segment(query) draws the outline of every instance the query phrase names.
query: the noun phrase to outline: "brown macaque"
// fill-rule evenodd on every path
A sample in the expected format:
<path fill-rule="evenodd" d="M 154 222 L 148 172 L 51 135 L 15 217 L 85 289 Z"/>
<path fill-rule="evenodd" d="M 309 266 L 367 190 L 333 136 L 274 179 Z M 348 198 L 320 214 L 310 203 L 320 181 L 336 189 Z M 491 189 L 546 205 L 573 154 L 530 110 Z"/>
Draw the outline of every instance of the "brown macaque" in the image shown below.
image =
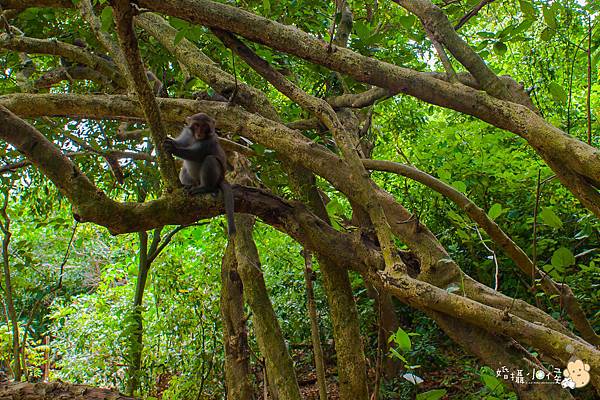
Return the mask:
<path fill-rule="evenodd" d="M 223 193 L 224 203 L 228 224 L 228 233 L 231 237 L 236 231 L 233 215 L 234 211 L 234 202 L 232 188 L 225 180 L 225 174 L 227 166 L 226 156 L 218 141 L 218 137 L 215 130 L 215 120 L 203 113 L 197 113 L 186 119 L 187 125 L 176 139 L 168 138 L 163 142 L 163 150 L 184 160 L 179 176 L 181 182 L 189 194 L 194 195 L 208 193 L 216 195 L 220 189 Z"/>
<path fill-rule="evenodd" d="M 146 69 L 146 76 L 151 86 L 156 97 L 169 98 L 166 86 L 152 71 Z"/>

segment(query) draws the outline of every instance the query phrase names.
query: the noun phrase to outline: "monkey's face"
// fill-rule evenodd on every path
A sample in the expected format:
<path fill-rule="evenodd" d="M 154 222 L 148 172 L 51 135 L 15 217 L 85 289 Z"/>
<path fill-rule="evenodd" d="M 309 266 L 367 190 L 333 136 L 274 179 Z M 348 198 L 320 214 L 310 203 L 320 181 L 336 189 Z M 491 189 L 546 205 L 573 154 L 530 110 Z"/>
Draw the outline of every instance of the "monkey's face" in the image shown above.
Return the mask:
<path fill-rule="evenodd" d="M 208 138 L 212 133 L 211 126 L 207 122 L 203 121 L 191 121 L 189 127 L 193 133 L 195 140 L 204 140 Z"/>
<path fill-rule="evenodd" d="M 192 130 L 195 140 L 205 140 L 214 134 L 214 120 L 205 114 L 199 113 L 187 119 L 188 126 Z"/>

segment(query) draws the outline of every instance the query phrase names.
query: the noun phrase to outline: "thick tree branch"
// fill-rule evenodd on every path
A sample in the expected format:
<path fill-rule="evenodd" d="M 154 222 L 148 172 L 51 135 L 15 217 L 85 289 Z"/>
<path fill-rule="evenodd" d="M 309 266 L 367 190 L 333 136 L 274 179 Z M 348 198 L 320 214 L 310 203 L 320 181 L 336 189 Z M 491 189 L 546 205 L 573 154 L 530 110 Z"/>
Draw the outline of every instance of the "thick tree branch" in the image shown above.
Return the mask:
<path fill-rule="evenodd" d="M 11 382 L 0 382 L 0 398 L 7 399 L 51 400 L 59 399 L 66 400 L 86 400 L 90 399 L 99 400 L 135 400 L 135 398 L 122 395 L 116 391 L 83 385 L 70 384 L 62 382 L 41 383 Z"/>
<path fill-rule="evenodd" d="M 585 340 L 594 345 L 600 344 L 600 338 L 594 331 L 578 301 L 574 296 L 570 288 L 565 284 L 558 285 L 550 276 L 536 268 L 531 260 L 523 250 L 479 207 L 459 191 L 430 175 L 411 166 L 388 161 L 364 159 L 363 163 L 367 169 L 391 172 L 413 179 L 431 188 L 451 200 L 485 231 L 489 236 L 513 261 L 526 276 L 540 278 L 543 289 L 549 296 L 556 295 L 567 310 L 568 314 Z"/>
<path fill-rule="evenodd" d="M 431 75 L 396 66 L 358 54 L 348 49 L 336 47 L 330 52 L 326 43 L 296 28 L 278 23 L 237 8 L 207 0 L 167 0 L 160 2 L 140 0 L 142 6 L 196 23 L 237 33 L 249 39 L 314 62 L 350 76 L 362 82 L 389 89 L 393 93 L 405 93 L 430 103 L 475 116 L 498 127 L 520 135 L 548 162 L 555 171 L 569 169 L 563 175 L 559 174 L 562 183 L 591 211 L 600 217 L 600 197 L 592 186 L 600 186 L 600 151 L 564 133 L 530 111 L 512 102 L 503 101 L 461 85 L 453 85 Z M 37 2 L 28 0 L 21 4 L 12 0 L 0 0 L 6 8 L 22 8 L 26 5 L 44 5 L 70 8 L 71 2 L 62 0 L 41 0 Z M 561 161 L 552 165 L 551 157 Z M 567 175 L 576 178 L 570 180 Z"/>
<path fill-rule="evenodd" d="M 182 63 L 186 66 L 191 73 L 210 86 L 218 93 L 228 98 L 233 92 L 237 90 L 235 101 L 251 112 L 259 114 L 273 120 L 279 120 L 277 113 L 264 93 L 242 82 L 237 82 L 237 88 L 235 78 L 224 71 L 191 42 L 184 37 L 176 44 L 177 30 L 173 28 L 159 15 L 151 13 L 145 13 L 135 17 L 135 23 L 160 41 L 162 45 Z"/>
<path fill-rule="evenodd" d="M 79 64 L 85 65 L 98 72 L 121 87 L 126 87 L 126 83 L 124 78 L 115 67 L 115 64 L 103 58 L 93 54 L 81 47 L 55 40 L 40 39 L 15 36 L 11 38 L 3 33 L 0 37 L 0 47 L 19 52 L 25 52 L 29 54 L 46 54 L 59 56 Z"/>
<path fill-rule="evenodd" d="M 227 5 L 206 0 L 166 0 L 160 3 L 141 0 L 140 5 L 196 23 L 237 33 L 249 39 L 320 64 L 349 75 L 360 81 L 397 92 L 406 93 L 428 102 L 475 116 L 496 126 L 518 134 L 525 138 L 547 162 L 551 156 L 560 158 L 563 167 L 583 177 L 579 180 L 560 179 L 562 183 L 571 190 L 586 207 L 600 217 L 600 195 L 594 195 L 591 189 L 581 188 L 587 180 L 600 187 L 600 150 L 595 149 L 555 128 L 533 112 L 515 103 L 501 100 L 461 85 L 451 84 L 426 74 L 389 64 L 360 55 L 350 50 L 334 46 L 334 51 L 329 51 L 326 43 L 293 27 L 284 25 Z"/>
<path fill-rule="evenodd" d="M 155 145 L 158 149 L 158 160 L 160 172 L 166 184 L 171 188 L 177 187 L 179 182 L 178 176 L 173 159 L 162 150 L 162 145 L 164 140 L 167 136 L 158 106 L 155 99 L 155 95 L 149 84 L 139 50 L 137 40 L 133 28 L 133 21 L 134 11 L 128 0 L 116 0 L 112 2 L 114 10 L 114 15 L 121 49 L 125 55 L 127 68 L 133 84 L 134 88 L 143 110 L 146 120 L 150 127 Z"/>
<path fill-rule="evenodd" d="M 59 165 L 55 168 L 42 161 L 49 159 L 56 159 L 63 156 L 45 138 L 37 133 L 52 149 L 47 152 L 30 154 L 47 174 L 66 193 L 83 220 L 88 220 L 107 227 L 114 233 L 132 232 L 170 224 L 185 224 L 193 222 L 198 219 L 223 213 L 222 203 L 219 199 L 179 196 L 175 196 L 143 204 L 120 204 L 110 201 L 103 196 L 89 199 L 89 189 L 83 200 L 88 200 L 88 204 L 77 204 L 78 197 L 67 189 L 77 190 L 81 184 L 85 188 L 91 185 L 87 180 L 65 187 L 64 183 L 69 177 L 64 178 L 59 172 L 73 168 L 68 159 L 65 166 Z M 328 224 L 310 214 L 301 204 L 287 205 L 281 200 L 266 196 L 261 191 L 255 190 L 235 188 L 236 210 L 257 214 L 266 222 L 286 232 L 311 250 L 324 255 L 345 253 L 348 257 L 342 261 L 346 266 L 351 265 L 362 273 L 382 267 L 378 249 L 372 246 L 366 246 L 334 230 Z M 515 313 L 526 315 L 533 321 L 543 321 L 559 331 L 565 330 L 560 324 L 555 323 L 538 310 L 522 302 L 506 298 L 503 303 L 497 301 L 504 297 L 498 293 L 488 294 L 465 276 L 462 281 L 466 293 L 484 301 L 498 304 L 500 309 L 502 304 L 508 309 L 514 304 Z M 419 238 L 415 244 L 418 250 L 430 252 L 425 227 L 417 231 L 411 231 L 413 236 Z M 394 211 L 393 201 L 386 203 L 386 211 L 393 221 L 407 216 L 399 208 Z M 19 137 L 2 132 L 2 137 L 14 145 L 18 145 Z M 307 150 L 313 146 L 304 146 L 299 142 L 289 148 L 289 152 L 298 152 L 303 147 Z M 453 276 L 448 268 L 451 264 L 446 260 L 444 269 L 436 268 L 444 273 L 444 277 Z M 259 142 L 273 137 L 276 132 L 271 128 L 264 135 Z M 230 111 L 231 107 L 211 104 L 206 106 L 226 108 Z M 139 109 L 133 106 L 131 112 L 140 114 Z M 228 113 L 224 118 L 230 121 L 232 116 Z M 426 253 L 420 253 L 421 261 L 426 257 Z M 269 128 L 274 125 L 272 121 L 267 121 Z M 333 168 L 322 165 L 328 172 Z M 380 198 L 385 202 L 386 196 L 381 194 Z M 36 150 L 44 148 L 45 146 L 35 146 Z M 250 126 L 257 127 L 255 120 Z M 92 108 L 97 111 L 97 103 Z M 312 158 L 319 159 L 316 153 Z M 50 97 L 46 95 L 33 97 Z M 256 118 L 249 115 L 247 119 Z M 430 274 L 423 277 L 434 277 Z M 288 131 L 292 136 L 294 131 Z M 59 171 L 57 176 L 54 169 Z"/>
<path fill-rule="evenodd" d="M 158 99 L 166 121 L 180 121 L 183 116 L 198 112 L 204 112 L 216 118 L 218 127 L 228 131 L 241 134 L 288 157 L 291 161 L 300 164 L 326 179 L 353 201 L 357 201 L 354 192 L 355 188 L 343 161 L 325 148 L 311 142 L 298 132 L 259 116 L 244 112 L 240 107 L 231 107 L 219 102 L 167 99 Z M 464 275 L 429 230 L 421 223 L 411 218 L 411 214 L 405 209 L 387 192 L 377 188 L 376 193 L 395 234 L 414 251 L 420 262 L 419 278 L 443 288 L 454 282 L 460 283 L 469 297 L 500 309 L 514 309 L 515 313 L 529 320 L 540 321 L 558 331 L 568 333 L 564 327 L 538 309 L 524 302 L 502 295 Z M 85 118 L 122 118 L 141 119 L 142 113 L 136 102 L 125 96 L 36 95 L 15 94 L 8 96 L 0 97 L 0 103 L 22 116 L 35 116 L 46 115 L 63 116 L 67 115 Z M 137 215 L 125 218 L 131 224 L 144 224 L 144 230 L 171 223 L 183 224 L 191 222 L 188 218 L 182 222 L 180 213 L 165 215 L 166 220 L 156 221 L 154 214 L 165 213 L 164 205 L 147 212 L 151 219 Z M 107 219 L 98 222 L 106 227 Z M 168 222 L 170 218 L 180 218 L 176 221 Z"/>
<path fill-rule="evenodd" d="M 419 17 L 424 27 L 431 35 L 434 40 L 444 44 L 450 52 L 475 78 L 490 95 L 506 100 L 512 101 L 510 94 L 500 80 L 492 70 L 488 68 L 483 60 L 456 32 L 443 11 L 428 0 L 393 0 L 397 3 Z"/>
<path fill-rule="evenodd" d="M 600 351 L 591 345 L 577 340 L 552 330 L 522 319 L 506 310 L 500 310 L 480 304 L 472 300 L 451 293 L 418 280 L 411 278 L 405 274 L 398 277 L 389 275 L 385 273 L 380 273 L 384 288 L 400 299 L 417 308 L 424 310 L 434 310 L 464 320 L 489 332 L 494 332 L 514 338 L 520 342 L 539 349 L 544 352 L 556 356 L 566 365 L 572 354 L 568 349 L 568 345 L 572 346 L 578 356 L 583 359 L 593 367 L 600 368 Z"/>
<path fill-rule="evenodd" d="M 369 178 L 357 154 L 357 143 L 353 143 L 352 136 L 338 118 L 334 110 L 324 100 L 308 95 L 254 53 L 246 46 L 232 35 L 224 31 L 213 29 L 214 33 L 230 48 L 243 59 L 256 71 L 289 98 L 314 114 L 325 125 L 330 129 L 338 145 L 342 151 L 344 159 L 352 172 L 355 186 L 354 190 L 359 202 L 368 212 L 378 237 L 386 263 L 386 267 L 390 269 L 405 268 L 404 264 L 397 257 L 392 233 L 382 208 L 373 192 L 372 182 Z"/>

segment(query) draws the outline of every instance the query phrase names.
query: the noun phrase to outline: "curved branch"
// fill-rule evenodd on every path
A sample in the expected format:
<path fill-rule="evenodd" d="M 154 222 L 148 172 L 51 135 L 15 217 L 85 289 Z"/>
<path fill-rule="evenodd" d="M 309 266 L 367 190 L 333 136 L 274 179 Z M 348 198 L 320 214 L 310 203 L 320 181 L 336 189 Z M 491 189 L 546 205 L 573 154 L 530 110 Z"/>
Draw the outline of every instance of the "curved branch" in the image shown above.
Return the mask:
<path fill-rule="evenodd" d="M 159 2 L 140 0 L 141 6 L 199 24 L 236 33 L 251 40 L 319 64 L 348 75 L 359 81 L 388 89 L 394 93 L 405 93 L 430 103 L 475 116 L 497 127 L 513 132 L 525 138 L 558 175 L 561 181 L 587 208 L 600 218 L 600 196 L 594 186 L 600 187 L 600 151 L 566 134 L 521 105 L 501 100 L 460 84 L 451 84 L 426 73 L 418 72 L 366 57 L 347 49 L 335 46 L 332 51 L 328 51 L 328 44 L 294 27 L 281 24 L 232 6 L 207 0 L 167 0 Z M 64 0 L 26 0 L 22 4 L 14 0 L 0 0 L 4 8 L 22 8 L 26 6 L 41 5 L 61 7 L 70 7 L 72 2 Z"/>
<path fill-rule="evenodd" d="M 592 366 L 600 367 L 600 350 L 589 344 L 577 340 L 560 333 L 525 320 L 511 314 L 506 310 L 502 311 L 476 302 L 464 297 L 452 294 L 447 291 L 404 275 L 400 276 L 390 276 L 384 272 L 379 275 L 384 288 L 392 294 L 410 305 L 423 310 L 434 310 L 464 320 L 489 332 L 493 332 L 512 337 L 523 343 L 547 353 L 557 356 L 565 366 L 573 353 L 567 350 L 569 345 L 573 346 L 576 354 Z"/>
<path fill-rule="evenodd" d="M 483 87 L 485 91 L 492 95 L 501 99 L 512 101 L 510 94 L 495 73 L 487 66 L 483 60 L 455 31 L 447 17 L 441 9 L 428 0 L 392 0 L 419 17 L 426 31 L 430 33 L 434 40 L 444 44 L 450 52 L 476 79 Z"/>
<path fill-rule="evenodd" d="M 1 108 L 0 121 L 9 129 L 0 132 L 0 136 L 24 152 L 59 188 L 71 201 L 76 212 L 86 221 L 91 221 L 106 227 L 114 233 L 132 232 L 170 224 L 185 224 L 224 212 L 222 202 L 209 196 L 187 197 L 178 192 L 173 196 L 146 203 L 117 203 L 108 199 L 77 171 L 73 164 L 53 145 L 32 127 Z M 347 234 L 340 233 L 308 211 L 303 205 L 297 203 L 291 204 L 256 189 L 234 187 L 236 210 L 257 215 L 269 224 L 287 233 L 310 250 L 325 256 L 342 253 L 346 255 L 340 267 L 346 268 L 351 267 L 362 273 L 381 269 L 382 261 L 379 249 Z M 415 229 L 405 222 L 407 214 L 389 195 L 378 189 L 377 193 L 396 231 L 403 233 L 403 239 L 416 250 L 420 258 L 422 268 L 433 262 L 437 267 L 422 271 L 420 277 L 441 285 L 460 279 L 464 284 L 465 292 L 472 298 L 498 308 L 510 309 L 514 305 L 514 312 L 533 321 L 540 321 L 558 332 L 569 333 L 562 326 L 539 310 L 523 302 L 511 299 L 496 292 L 492 293 L 466 276 L 460 277 L 461 271 L 453 264 L 433 236 L 422 225 Z M 272 121 L 265 121 L 265 132 L 261 131 L 258 121 L 261 117 L 249 114 L 244 119 L 241 115 L 232 117 L 231 111 L 241 112 L 239 108 L 218 104 L 206 104 L 206 107 L 226 109 L 228 113 L 217 118 L 228 121 L 241 120 L 253 129 L 254 136 L 258 141 L 280 149 L 285 148 L 290 155 L 298 156 L 297 161 L 306 163 L 303 152 L 312 153 L 311 158 L 317 171 L 351 193 L 352 187 L 348 179 L 335 177 L 337 170 L 320 158 L 336 159 L 331 153 L 305 143 L 298 133 L 299 138 L 290 142 L 278 137 L 278 131 L 283 129 L 293 137 L 295 132 L 280 127 Z M 122 107 L 128 104 L 133 115 L 140 114 L 139 108 L 130 100 L 121 96 Z M 81 106 L 86 96 L 65 96 L 82 98 L 80 102 L 73 103 L 71 107 Z M 64 97 L 60 96 L 40 95 L 31 99 Z M 91 110 L 97 113 L 99 109 L 97 102 L 92 102 Z M 162 99 L 166 103 L 183 103 L 170 99 Z M 446 258 L 443 264 L 436 262 L 442 258 Z M 120 96 L 110 96 L 116 100 Z M 78 172 L 71 176 L 70 171 Z"/>
<path fill-rule="evenodd" d="M 360 203 L 367 211 L 375 229 L 383 254 L 387 268 L 392 269 L 400 268 L 406 269 L 405 265 L 396 255 L 396 248 L 393 242 L 393 235 L 382 207 L 372 189 L 372 183 L 361 162 L 356 151 L 356 145 L 353 141 L 353 137 L 339 119 L 331 106 L 323 100 L 309 95 L 269 65 L 266 61 L 259 57 L 240 41 L 232 35 L 222 30 L 213 29 L 213 33 L 219 37 L 225 45 L 233 50 L 237 54 L 257 72 L 267 80 L 282 93 L 305 109 L 313 113 L 324 124 L 330 129 L 353 176 L 355 195 Z"/>
<path fill-rule="evenodd" d="M 571 174 L 580 175 L 581 179 L 569 179 L 561 176 L 561 182 L 591 211 L 600 217 L 600 196 L 589 184 L 600 186 L 600 151 L 562 132 L 522 105 L 502 100 L 462 85 L 449 83 L 427 74 L 396 66 L 361 55 L 345 48 L 334 46 L 332 51 L 328 51 L 328 44 L 294 27 L 284 25 L 231 6 L 206 0 L 167 0 L 160 2 L 140 0 L 141 5 L 191 22 L 236 33 L 251 40 L 319 64 L 348 75 L 360 81 L 397 92 L 402 92 L 437 105 L 475 116 L 498 127 L 520 135 L 549 163 L 552 157 L 560 159 L 561 165 L 551 164 L 552 169 L 571 169 Z M 479 76 L 478 81 L 485 85 L 486 81 Z"/>
<path fill-rule="evenodd" d="M 186 37 L 176 42 L 177 30 L 172 27 L 159 15 L 152 13 L 145 13 L 135 17 L 135 23 L 153 36 L 193 74 L 213 88 L 219 94 L 228 97 L 236 90 L 235 102 L 247 108 L 250 112 L 257 113 L 273 120 L 279 120 L 278 114 L 265 94 L 251 86 L 241 82 L 236 83 L 235 78 L 223 70 L 191 42 Z"/>
<path fill-rule="evenodd" d="M 67 59 L 76 63 L 85 65 L 99 72 L 110 80 L 115 82 L 119 87 L 126 87 L 126 81 L 116 68 L 115 64 L 103 58 L 93 54 L 81 47 L 52 39 L 50 40 L 13 36 L 12 38 L 5 34 L 0 35 L 0 47 L 10 50 L 29 53 L 56 55 Z"/>
<path fill-rule="evenodd" d="M 600 338 L 594 331 L 578 301 L 567 284 L 563 284 L 559 286 L 550 276 L 538 270 L 524 251 L 480 208 L 462 193 L 434 177 L 416 168 L 403 164 L 387 161 L 364 159 L 363 163 L 367 169 L 391 172 L 413 179 L 425 185 L 438 192 L 452 201 L 460 208 L 487 233 L 490 237 L 513 261 L 526 276 L 533 276 L 541 278 L 542 287 L 548 295 L 557 295 L 565 306 L 569 315 L 584 339 L 594 345 L 600 344 Z"/>

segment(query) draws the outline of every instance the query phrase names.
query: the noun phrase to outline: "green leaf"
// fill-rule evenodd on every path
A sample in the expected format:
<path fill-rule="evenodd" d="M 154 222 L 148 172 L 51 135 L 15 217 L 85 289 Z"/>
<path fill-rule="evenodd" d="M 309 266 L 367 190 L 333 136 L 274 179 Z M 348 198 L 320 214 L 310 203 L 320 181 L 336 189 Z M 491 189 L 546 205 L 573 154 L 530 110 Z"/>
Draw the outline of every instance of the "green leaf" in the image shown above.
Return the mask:
<path fill-rule="evenodd" d="M 416 17 L 413 15 L 409 15 L 407 16 L 402 16 L 398 17 L 399 19 L 400 24 L 406 29 L 410 29 L 415 23 L 416 21 Z"/>
<path fill-rule="evenodd" d="M 554 228 L 557 229 L 561 228 L 563 224 L 561 220 L 554 212 L 551 208 L 546 207 L 541 210 L 540 215 L 542 219 L 542 220 L 545 224 Z"/>
<path fill-rule="evenodd" d="M 488 216 L 493 220 L 494 220 L 504 212 L 501 205 L 497 203 L 494 203 L 488 212 Z"/>
<path fill-rule="evenodd" d="M 519 2 L 520 8 L 524 15 L 531 19 L 535 19 L 536 17 L 536 12 L 535 8 L 531 2 L 526 0 L 519 0 Z"/>
<path fill-rule="evenodd" d="M 482 381 L 487 389 L 491 392 L 495 394 L 502 394 L 504 391 L 504 387 L 501 381 L 494 376 L 486 374 L 482 374 L 481 377 Z"/>
<path fill-rule="evenodd" d="M 548 27 L 556 29 L 557 25 L 555 12 L 553 8 L 549 8 L 545 5 L 544 4 L 542 9 L 543 13 L 543 17 L 545 22 L 548 26 Z"/>
<path fill-rule="evenodd" d="M 477 35 L 484 38 L 495 38 L 496 36 L 497 35 L 493 32 L 481 31 L 476 33 L 478 34 Z"/>
<path fill-rule="evenodd" d="M 187 29 L 183 29 L 179 31 L 178 31 L 174 38 L 174 45 L 178 45 L 185 37 Z"/>
<path fill-rule="evenodd" d="M 572 252 L 568 249 L 564 247 L 561 247 L 554 252 L 551 261 L 552 266 L 564 269 L 564 268 L 575 264 L 576 260 Z"/>
<path fill-rule="evenodd" d="M 271 12 L 271 4 L 270 0 L 263 0 L 263 7 L 265 15 L 265 16 L 269 16 L 269 15 Z"/>
<path fill-rule="evenodd" d="M 540 35 L 540 39 L 547 42 L 548 41 L 550 41 L 554 36 L 556 31 L 554 30 L 556 29 L 548 28 L 548 27 L 544 29 Z"/>
<path fill-rule="evenodd" d="M 341 225 L 338 223 L 338 219 L 340 219 L 344 214 L 343 206 L 337 199 L 333 199 L 327 203 L 326 208 L 327 213 L 330 217 L 330 221 L 335 229 L 340 229 Z"/>
<path fill-rule="evenodd" d="M 396 345 L 401 351 L 406 352 L 410 351 L 412 347 L 410 337 L 402 328 L 398 328 L 398 329 L 393 335 L 393 340 Z"/>
<path fill-rule="evenodd" d="M 464 182 L 460 181 L 456 181 L 451 184 L 451 186 L 452 186 L 457 190 L 462 193 L 465 193 L 466 191 L 466 185 Z"/>
<path fill-rule="evenodd" d="M 551 94 L 556 101 L 562 102 L 566 102 L 568 95 L 564 88 L 562 86 L 555 82 L 551 82 L 549 85 L 549 90 Z"/>
<path fill-rule="evenodd" d="M 446 393 L 447 391 L 444 389 L 434 389 L 436 390 L 431 390 L 426 392 L 417 394 L 416 399 L 417 400 L 438 400 L 443 397 Z"/>
<path fill-rule="evenodd" d="M 366 40 L 370 35 L 371 37 L 371 31 L 368 25 L 362 21 L 357 21 L 354 25 L 353 27 L 356 34 L 361 40 Z"/>
<path fill-rule="evenodd" d="M 493 46 L 493 49 L 495 53 L 501 56 L 505 54 L 506 53 L 508 49 L 505 43 L 500 41 L 496 42 L 495 42 Z"/>
<path fill-rule="evenodd" d="M 250 146 L 250 148 L 259 156 L 260 156 L 264 155 L 266 148 L 266 147 L 260 144 L 256 143 L 255 143 Z"/>
<path fill-rule="evenodd" d="M 447 214 L 450 219 L 454 222 L 459 225 L 461 225 L 465 224 L 465 222 L 462 216 L 452 210 L 448 210 Z"/>
<path fill-rule="evenodd" d="M 534 21 L 530 19 L 525 19 L 518 25 L 513 33 L 514 34 L 518 34 L 526 32 L 529 28 L 533 25 Z"/>
<path fill-rule="evenodd" d="M 102 11 L 100 16 L 101 22 L 101 30 L 105 32 L 109 31 L 112 25 L 113 21 L 113 11 L 112 7 L 108 6 L 109 7 L 104 7 Z"/>

